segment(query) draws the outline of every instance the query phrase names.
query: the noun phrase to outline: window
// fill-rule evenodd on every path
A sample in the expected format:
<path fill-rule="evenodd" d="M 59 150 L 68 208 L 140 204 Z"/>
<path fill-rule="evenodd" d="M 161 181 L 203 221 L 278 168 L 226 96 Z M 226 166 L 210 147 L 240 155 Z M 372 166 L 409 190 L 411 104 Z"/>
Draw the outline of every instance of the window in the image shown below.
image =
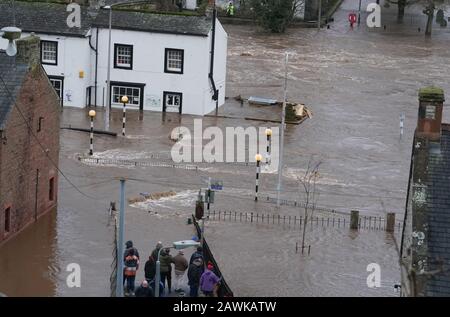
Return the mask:
<path fill-rule="evenodd" d="M 121 105 L 122 105 L 121 98 L 123 96 L 127 96 L 129 100 L 127 105 L 141 108 L 141 100 L 142 98 L 141 87 L 128 86 L 122 85 L 112 85 L 112 90 L 111 88 L 112 96 L 112 104 Z"/>
<path fill-rule="evenodd" d="M 60 76 L 49 76 L 49 78 L 50 82 L 55 90 L 60 99 L 61 107 L 63 104 L 63 100 L 64 82 L 64 77 Z"/>
<path fill-rule="evenodd" d="M 171 92 L 164 92 L 163 97 L 163 112 L 177 112 L 181 114 L 182 110 L 182 95 L 181 93 Z"/>
<path fill-rule="evenodd" d="M 54 191 L 55 187 L 54 189 L 54 177 L 51 177 L 49 181 L 49 200 L 52 201 L 54 200 L 54 193 L 55 195 Z"/>
<path fill-rule="evenodd" d="M 132 69 L 133 53 L 133 45 L 115 44 L 114 47 L 114 68 Z"/>
<path fill-rule="evenodd" d="M 177 73 L 181 74 L 183 73 L 184 61 L 184 50 L 176 49 L 166 49 L 165 54 L 165 72 L 168 73 Z"/>
<path fill-rule="evenodd" d="M 9 233 L 11 230 L 11 207 L 9 207 L 5 209 L 5 218 L 4 229 L 5 233 Z"/>
<path fill-rule="evenodd" d="M 54 41 L 41 41 L 41 60 L 42 64 L 55 65 L 57 65 L 57 55 L 58 42 Z"/>

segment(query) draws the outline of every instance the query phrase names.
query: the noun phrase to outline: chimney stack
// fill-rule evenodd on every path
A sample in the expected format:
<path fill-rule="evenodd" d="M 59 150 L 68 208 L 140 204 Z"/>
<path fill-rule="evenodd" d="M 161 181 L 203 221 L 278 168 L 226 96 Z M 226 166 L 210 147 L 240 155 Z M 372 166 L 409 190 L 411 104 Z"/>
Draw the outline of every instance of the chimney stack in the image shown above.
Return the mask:
<path fill-rule="evenodd" d="M 417 136 L 428 140 L 432 142 L 440 142 L 441 134 L 443 103 L 445 101 L 443 89 L 431 86 L 419 89 L 419 111 L 417 128 L 416 133 Z"/>
<path fill-rule="evenodd" d="M 17 51 L 16 60 L 27 64 L 31 66 L 39 65 L 40 61 L 40 38 L 33 33 L 28 36 L 23 38 L 16 41 Z"/>

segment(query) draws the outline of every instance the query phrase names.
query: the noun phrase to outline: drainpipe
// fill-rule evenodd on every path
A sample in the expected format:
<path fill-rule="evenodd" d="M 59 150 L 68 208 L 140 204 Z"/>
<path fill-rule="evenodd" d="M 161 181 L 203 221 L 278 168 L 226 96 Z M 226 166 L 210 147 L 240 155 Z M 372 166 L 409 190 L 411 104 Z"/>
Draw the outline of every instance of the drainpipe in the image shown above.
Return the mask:
<path fill-rule="evenodd" d="M 89 45 L 91 49 L 95 52 L 95 70 L 94 89 L 95 94 L 94 97 L 94 105 L 96 108 L 97 104 L 97 83 L 98 71 L 97 73 L 98 65 L 98 38 L 99 30 L 97 27 L 96 32 L 96 47 L 94 48 L 91 43 L 91 37 L 93 36 L 89 36 Z"/>
<path fill-rule="evenodd" d="M 216 114 L 217 116 L 218 108 L 218 91 L 213 77 L 214 73 L 214 67 L 215 47 L 215 43 L 216 23 L 217 11 L 215 5 L 214 3 L 214 5 L 212 17 L 212 27 L 211 48 L 210 68 L 209 77 L 209 78 L 214 92 L 212 98 L 212 99 L 216 101 Z"/>

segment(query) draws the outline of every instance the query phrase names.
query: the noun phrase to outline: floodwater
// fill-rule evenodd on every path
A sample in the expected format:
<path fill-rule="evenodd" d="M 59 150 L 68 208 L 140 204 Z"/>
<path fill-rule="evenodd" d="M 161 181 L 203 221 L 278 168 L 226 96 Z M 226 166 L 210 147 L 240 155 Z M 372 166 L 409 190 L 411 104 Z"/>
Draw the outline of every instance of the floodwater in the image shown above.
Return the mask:
<path fill-rule="evenodd" d="M 310 161 L 321 162 L 317 187 L 319 207 L 344 212 L 357 209 L 364 215 L 385 217 L 386 212 L 395 212 L 401 221 L 405 200 L 412 137 L 417 118 L 419 88 L 431 84 L 440 86 L 450 94 L 448 31 L 438 29 L 431 39 L 425 39 L 412 22 L 401 28 L 389 23 L 386 30 L 349 29 L 346 21 L 355 1 L 345 1 L 329 30 L 293 29 L 282 35 L 268 35 L 248 26 L 225 26 L 229 35 L 227 103 L 219 114 L 275 119 L 279 114 L 277 109 L 241 105 L 232 98 L 238 95 L 281 99 L 283 95 L 284 52 L 289 50 L 288 100 L 307 104 L 315 116 L 298 126 L 288 125 L 286 132 L 282 198 L 301 201 L 305 198 L 298 188 L 297 177 L 303 174 Z M 100 165 L 87 164 L 77 160 L 77 156 L 88 152 L 88 133 L 61 130 L 60 166 L 66 176 L 83 194 L 74 189 L 64 177 L 60 177 L 58 210 L 0 247 L 0 291 L 11 296 L 108 296 L 113 233 L 108 214 L 109 202 L 119 200 L 119 177 L 126 177 L 126 198 L 140 197 L 140 193 L 177 192 L 176 196 L 127 205 L 125 239 L 134 241 L 144 261 L 159 240 L 168 245 L 173 241 L 192 238 L 194 228 L 185 223 L 192 211 L 199 188 L 205 188 L 207 177 L 223 180 L 224 190 L 216 193 L 213 209 L 300 216 L 302 209 L 283 206 L 281 210 L 263 200 L 266 196 L 275 197 L 277 174 L 262 173 L 259 203 L 253 202 L 255 166 L 228 164 L 199 164 L 199 170 L 162 167 L 135 167 L 116 162 Z M 379 231 L 354 233 L 342 228 L 319 228 L 307 232 L 307 244 L 312 246 L 310 256 L 295 254 L 295 243 L 300 242 L 298 231 L 284 229 L 277 226 L 211 221 L 206 223 L 206 235 L 223 273 L 236 295 L 263 296 L 395 296 L 393 285 L 400 280 L 395 243 L 399 241 L 398 231 L 393 237 Z M 142 116 L 130 110 L 127 114 L 127 137 L 95 136 L 95 158 L 145 162 L 160 161 L 169 162 L 167 156 L 173 144 L 169 137 L 174 127 L 185 126 L 192 129 L 194 117 L 145 112 Z M 257 121 L 204 117 L 203 126 L 264 127 L 268 124 Z M 88 127 L 87 111 L 65 108 L 62 114 L 63 125 Z M 378 263 L 381 268 L 381 288 L 369 289 L 366 284 L 368 263 Z M 66 266 L 77 262 L 82 269 L 81 288 L 68 288 Z M 121 128 L 121 110 L 113 111 L 112 130 L 119 132 Z M 406 114 L 404 135 L 400 139 L 399 120 L 401 114 Z M 102 126 L 103 114 L 99 108 L 96 124 Z M 450 111 L 445 107 L 444 120 L 450 123 Z M 138 279 L 144 278 L 140 269 Z M 392 21 L 387 14 L 384 21 Z"/>

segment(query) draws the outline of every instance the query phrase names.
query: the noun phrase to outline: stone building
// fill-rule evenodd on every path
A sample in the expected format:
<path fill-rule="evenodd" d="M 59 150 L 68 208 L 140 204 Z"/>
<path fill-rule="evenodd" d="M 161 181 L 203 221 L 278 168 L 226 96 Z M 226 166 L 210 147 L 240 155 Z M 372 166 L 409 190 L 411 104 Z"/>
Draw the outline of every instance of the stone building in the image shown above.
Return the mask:
<path fill-rule="evenodd" d="M 32 35 L 17 41 L 18 52 L 16 56 L 10 57 L 0 50 L 0 226 L 0 243 L 10 238 L 44 214 L 55 208 L 57 204 L 57 194 L 58 174 L 57 167 L 59 156 L 59 127 L 60 101 L 47 76 L 40 62 L 39 37 Z"/>
<path fill-rule="evenodd" d="M 444 93 L 442 89 L 433 87 L 420 89 L 419 96 L 419 106 L 418 121 L 412 148 L 411 164 L 407 196 L 407 202 L 401 246 L 401 254 L 400 258 L 402 278 L 401 291 L 402 296 L 450 296 L 450 154 L 450 124 L 442 123 Z"/>

